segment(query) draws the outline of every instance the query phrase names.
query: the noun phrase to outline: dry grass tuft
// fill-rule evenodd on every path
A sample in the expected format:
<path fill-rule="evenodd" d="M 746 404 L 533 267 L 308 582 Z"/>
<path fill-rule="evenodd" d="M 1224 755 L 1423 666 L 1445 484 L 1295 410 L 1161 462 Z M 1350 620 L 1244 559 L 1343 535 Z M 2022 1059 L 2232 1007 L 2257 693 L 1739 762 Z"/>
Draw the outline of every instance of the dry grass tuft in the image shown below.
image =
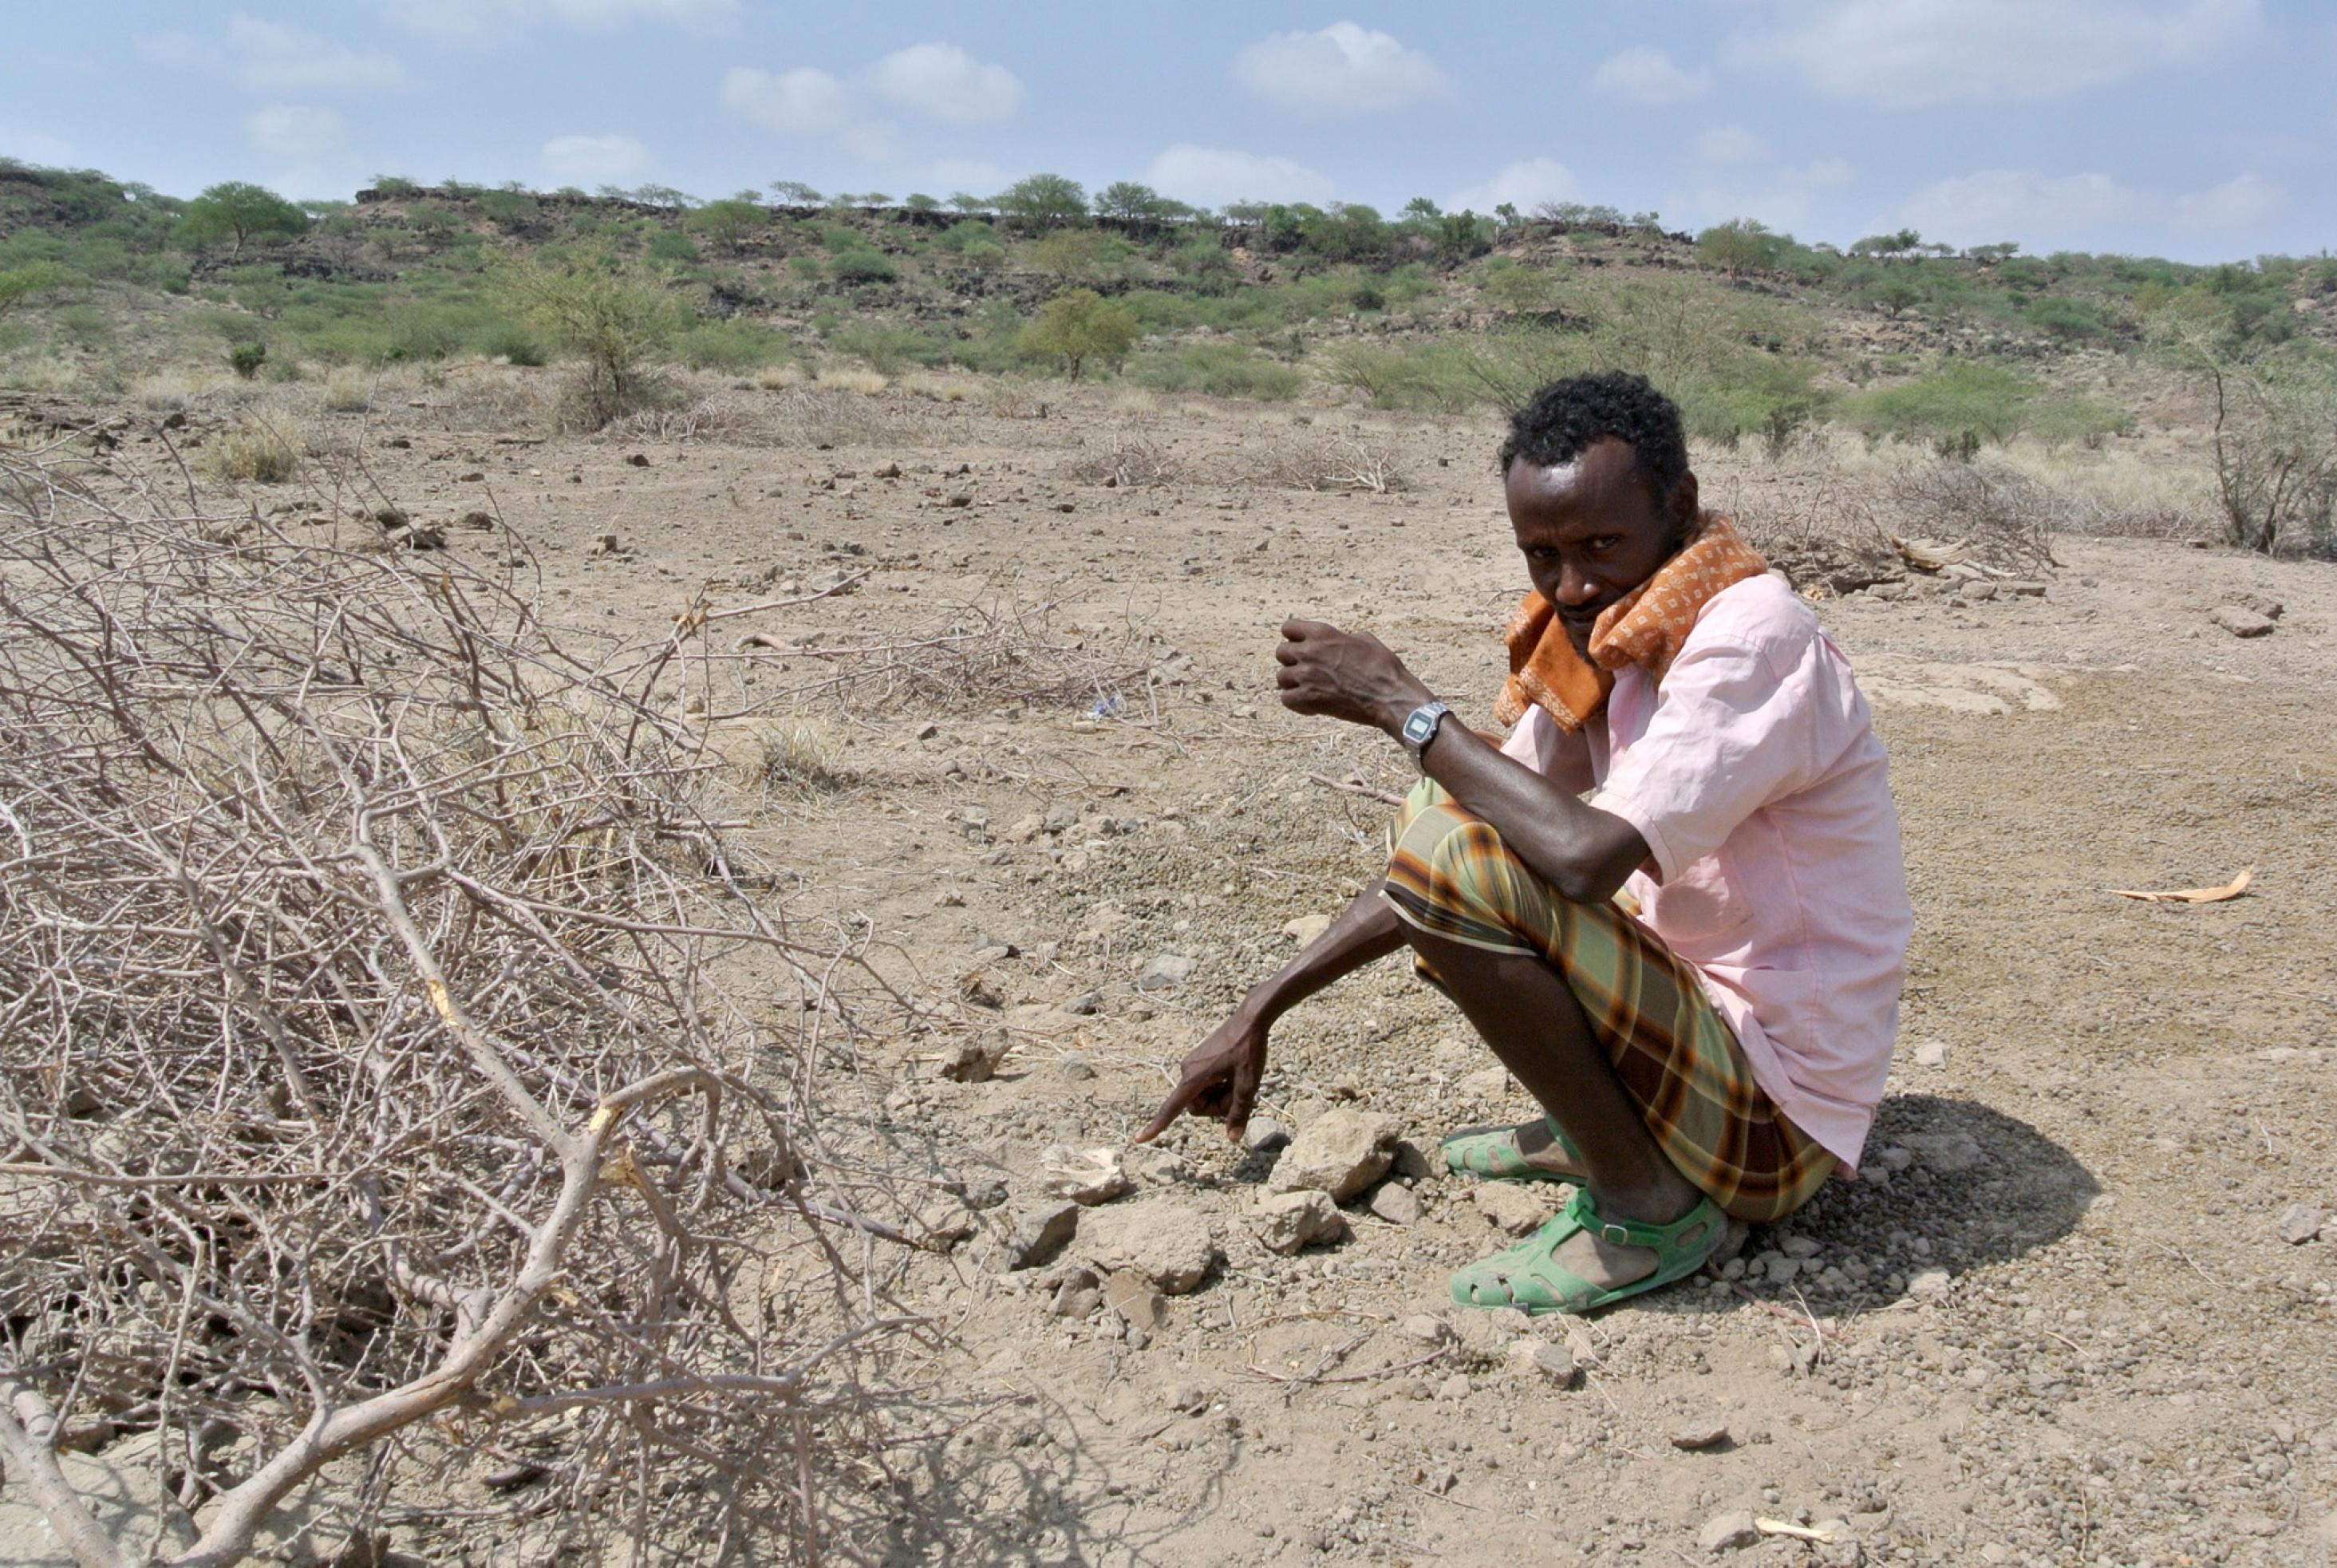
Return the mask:
<path fill-rule="evenodd" d="M 251 417 L 214 436 L 202 451 L 203 466 L 212 477 L 230 481 L 271 484 L 288 481 L 299 475 L 306 452 L 306 441 L 297 441 L 283 429 L 263 419 Z"/>
<path fill-rule="evenodd" d="M 887 377 L 875 370 L 855 367 L 829 365 L 820 367 L 815 377 L 816 385 L 825 390 L 849 392 L 867 396 L 875 396 L 887 390 L 891 384 Z"/>

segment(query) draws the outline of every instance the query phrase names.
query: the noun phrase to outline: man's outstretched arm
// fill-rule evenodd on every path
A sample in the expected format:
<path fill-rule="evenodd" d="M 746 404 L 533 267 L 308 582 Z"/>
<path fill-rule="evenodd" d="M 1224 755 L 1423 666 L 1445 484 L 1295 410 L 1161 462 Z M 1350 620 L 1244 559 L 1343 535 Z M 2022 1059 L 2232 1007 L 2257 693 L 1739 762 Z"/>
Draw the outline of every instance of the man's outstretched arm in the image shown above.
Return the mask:
<path fill-rule="evenodd" d="M 1224 1120 L 1229 1139 L 1240 1140 L 1255 1104 L 1266 1060 L 1268 1034 L 1274 1023 L 1300 1002 L 1360 967 L 1404 946 L 1396 917 L 1380 896 L 1376 880 L 1364 890 L 1325 931 L 1281 970 L 1252 989 L 1230 1015 L 1182 1062 L 1180 1080 L 1135 1142 L 1149 1142 L 1184 1112 Z"/>

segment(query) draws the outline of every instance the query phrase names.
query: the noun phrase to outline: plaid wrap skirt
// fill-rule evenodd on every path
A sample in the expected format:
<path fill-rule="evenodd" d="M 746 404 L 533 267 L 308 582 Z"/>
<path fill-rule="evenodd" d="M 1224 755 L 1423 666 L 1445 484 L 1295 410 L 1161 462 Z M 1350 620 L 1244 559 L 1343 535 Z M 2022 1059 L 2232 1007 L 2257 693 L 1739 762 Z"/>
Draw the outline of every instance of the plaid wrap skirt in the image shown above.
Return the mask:
<path fill-rule="evenodd" d="M 1779 1220 L 1804 1204 L 1833 1171 L 1834 1158 L 1792 1123 L 1755 1083 L 1742 1048 L 1709 1000 L 1693 968 L 1621 905 L 1571 903 L 1520 862 L 1491 827 L 1455 804 L 1439 784 L 1424 779 L 1410 793 L 1395 827 L 1384 890 L 1400 918 L 1434 936 L 1479 948 L 1540 957 L 1558 970 L 1580 1001 L 1592 1028 L 1659 1147 L 1683 1175 L 1732 1217 L 1758 1223 Z"/>

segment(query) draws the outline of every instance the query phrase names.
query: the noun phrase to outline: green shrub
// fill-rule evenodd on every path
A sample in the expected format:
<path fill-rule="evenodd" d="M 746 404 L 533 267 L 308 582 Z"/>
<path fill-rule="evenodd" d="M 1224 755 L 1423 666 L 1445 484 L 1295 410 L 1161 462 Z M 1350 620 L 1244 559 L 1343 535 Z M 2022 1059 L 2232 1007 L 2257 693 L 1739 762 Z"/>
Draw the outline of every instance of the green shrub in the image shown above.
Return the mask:
<path fill-rule="evenodd" d="M 799 279 L 807 280 L 816 279 L 825 276 L 826 270 L 822 262 L 816 257 L 803 254 L 787 257 L 786 265 L 789 273 Z"/>
<path fill-rule="evenodd" d="M 2029 404 L 2040 389 L 2039 384 L 2000 366 L 1961 359 L 1916 379 L 1864 392 L 1851 399 L 1847 410 L 1853 426 L 1873 435 L 1972 447 L 2005 442 L 2025 426 Z"/>
<path fill-rule="evenodd" d="M 268 351 L 265 343 L 254 341 L 236 344 L 230 348 L 227 357 L 230 368 L 240 379 L 249 380 L 255 378 L 268 358 Z"/>
<path fill-rule="evenodd" d="M 538 257 L 507 263 L 498 280 L 503 292 L 531 319 L 582 361 L 582 374 L 573 393 L 573 422 L 594 429 L 651 401 L 657 387 L 646 370 L 647 360 L 674 334 L 677 314 L 674 298 L 655 275 L 624 264 L 605 251 L 552 260 Z"/>
<path fill-rule="evenodd" d="M 65 307 L 55 313 L 54 321 L 60 334 L 77 346 L 86 348 L 95 348 L 104 343 L 112 337 L 113 323 L 104 310 L 91 303 L 79 303 Z"/>
<path fill-rule="evenodd" d="M 1298 395 L 1305 379 L 1296 368 L 1242 345 L 1218 342 L 1184 345 L 1146 355 L 1132 367 L 1129 377 L 1143 386 L 1175 394 L 1199 392 L 1214 396 L 1268 401 L 1286 401 Z"/>
<path fill-rule="evenodd" d="M 791 346 L 784 335 L 767 328 L 742 321 L 702 321 L 679 333 L 672 340 L 671 352 L 676 359 L 692 368 L 741 374 L 760 369 L 791 358 Z"/>
<path fill-rule="evenodd" d="M 962 219 L 935 236 L 932 242 L 938 249 L 959 253 L 972 245 L 980 244 L 997 246 L 1001 243 L 996 230 L 990 223 L 975 219 Z"/>
<path fill-rule="evenodd" d="M 649 239 L 644 254 L 649 260 L 660 263 L 687 265 L 698 263 L 701 259 L 698 247 L 688 235 L 677 231 L 661 230 Z"/>
<path fill-rule="evenodd" d="M 2040 397 L 2027 407 L 2026 431 L 2050 448 L 2074 442 L 2088 447 L 2098 446 L 2107 436 L 2130 434 L 2137 426 L 2133 411 L 2104 400 L 2082 397 Z"/>
<path fill-rule="evenodd" d="M 833 350 L 856 358 L 885 376 L 895 376 L 912 368 L 932 367 L 950 358 L 950 345 L 923 330 L 873 322 L 857 322 L 836 330 L 828 340 Z"/>
<path fill-rule="evenodd" d="M 1096 361 L 1114 362 L 1125 357 L 1139 333 L 1135 318 L 1124 306 L 1102 299 L 1091 289 L 1073 289 L 1051 298 L 1017 337 L 1017 347 L 1026 358 L 1051 361 L 1071 380 L 1078 381 L 1085 366 Z"/>
<path fill-rule="evenodd" d="M 478 333 L 472 342 L 475 351 L 488 358 L 504 360 L 514 366 L 539 367 L 546 362 L 545 349 L 538 337 L 522 323 L 500 319 Z"/>
<path fill-rule="evenodd" d="M 829 272 L 837 281 L 848 283 L 889 283 L 897 279 L 897 268 L 888 257 L 872 249 L 846 250 L 834 257 L 829 265 Z"/>

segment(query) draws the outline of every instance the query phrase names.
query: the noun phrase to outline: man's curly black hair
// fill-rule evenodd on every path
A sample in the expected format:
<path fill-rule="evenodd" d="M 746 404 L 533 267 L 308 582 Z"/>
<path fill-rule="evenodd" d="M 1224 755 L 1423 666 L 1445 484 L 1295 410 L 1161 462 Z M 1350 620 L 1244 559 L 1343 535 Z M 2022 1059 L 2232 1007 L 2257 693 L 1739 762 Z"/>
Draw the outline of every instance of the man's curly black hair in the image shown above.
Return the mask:
<path fill-rule="evenodd" d="M 1689 467 L 1682 420 L 1676 406 L 1644 377 L 1624 371 L 1575 375 L 1543 385 L 1513 416 L 1509 435 L 1499 452 L 1503 475 L 1521 458 L 1539 467 L 1567 464 L 1599 440 L 1610 436 L 1628 442 L 1659 507 Z"/>

